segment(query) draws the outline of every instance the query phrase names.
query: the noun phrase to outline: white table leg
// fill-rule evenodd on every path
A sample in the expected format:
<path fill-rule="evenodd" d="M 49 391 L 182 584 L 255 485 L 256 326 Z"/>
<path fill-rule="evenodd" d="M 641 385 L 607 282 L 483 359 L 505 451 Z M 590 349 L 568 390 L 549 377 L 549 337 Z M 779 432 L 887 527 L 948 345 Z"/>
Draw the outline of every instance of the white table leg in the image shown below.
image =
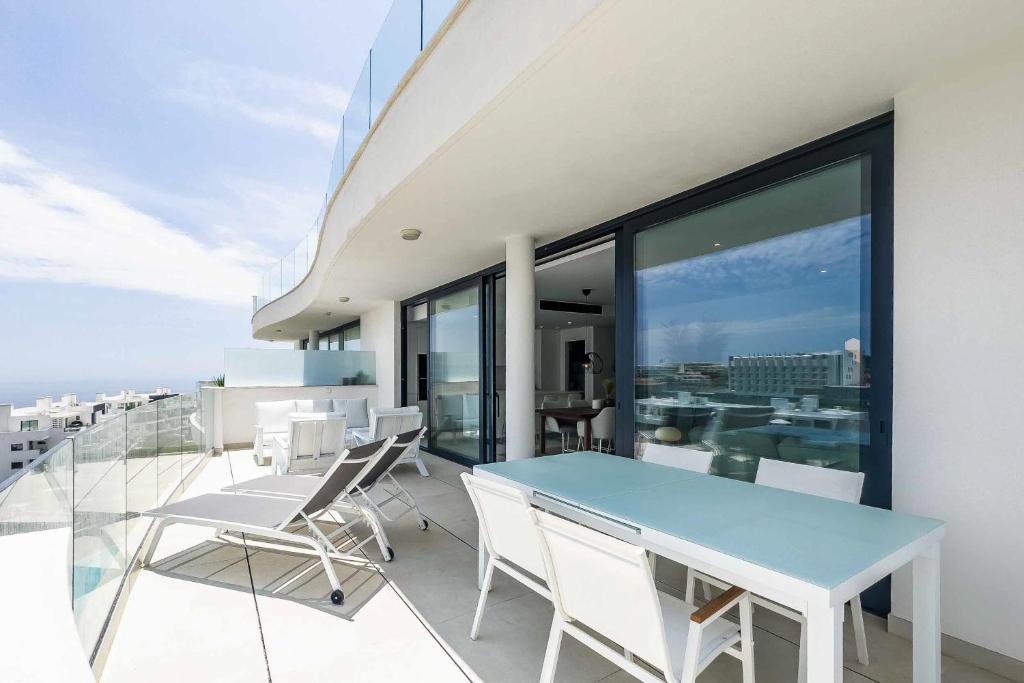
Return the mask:
<path fill-rule="evenodd" d="M 843 618 L 844 604 L 833 607 L 822 605 L 811 605 L 806 616 L 807 649 L 806 654 L 807 680 L 813 683 L 841 683 L 843 679 Z"/>
<path fill-rule="evenodd" d="M 913 560 L 913 683 L 931 683 L 941 680 L 941 634 L 940 611 L 940 545 L 937 543 Z"/>
<path fill-rule="evenodd" d="M 483 590 L 486 568 L 488 560 L 488 555 L 482 533 L 481 531 L 478 535 L 478 589 Z"/>

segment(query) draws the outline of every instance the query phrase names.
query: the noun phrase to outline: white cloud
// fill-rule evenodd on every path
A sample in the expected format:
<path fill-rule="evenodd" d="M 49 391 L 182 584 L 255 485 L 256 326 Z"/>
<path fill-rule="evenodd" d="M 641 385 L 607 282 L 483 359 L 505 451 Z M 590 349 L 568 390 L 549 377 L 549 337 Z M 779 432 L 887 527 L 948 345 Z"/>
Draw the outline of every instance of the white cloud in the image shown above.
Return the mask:
<path fill-rule="evenodd" d="M 93 188 L 33 159 L 30 155 L 0 137 L 0 277 L 17 280 L 73 283 L 154 292 L 174 297 L 245 308 L 256 291 L 259 270 L 273 260 L 252 242 L 233 239 L 228 234 L 207 244 L 147 213 L 135 209 L 114 195 Z"/>
<path fill-rule="evenodd" d="M 341 88 L 310 79 L 291 78 L 253 67 L 245 67 L 206 61 L 190 61 L 180 71 L 178 82 L 168 90 L 173 99 L 207 111 L 232 113 L 264 125 L 283 128 L 310 135 L 327 144 L 335 144 L 342 114 L 350 95 Z"/>

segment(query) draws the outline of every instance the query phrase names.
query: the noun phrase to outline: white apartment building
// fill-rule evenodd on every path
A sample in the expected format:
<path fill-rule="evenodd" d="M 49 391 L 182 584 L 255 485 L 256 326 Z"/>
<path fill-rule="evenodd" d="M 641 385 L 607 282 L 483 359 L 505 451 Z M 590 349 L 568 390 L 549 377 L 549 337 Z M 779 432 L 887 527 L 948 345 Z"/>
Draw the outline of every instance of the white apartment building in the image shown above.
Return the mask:
<path fill-rule="evenodd" d="M 69 434 L 151 401 L 155 398 L 172 394 L 168 388 L 158 388 L 152 392 L 140 393 L 133 389 L 126 389 L 112 395 L 97 393 L 94 401 L 80 402 L 76 394 L 63 394 L 57 402 L 50 395 L 37 399 L 34 406 L 17 408 L 10 404 L 0 404 L 0 480 L 4 479 L 29 465 L 33 461 Z"/>

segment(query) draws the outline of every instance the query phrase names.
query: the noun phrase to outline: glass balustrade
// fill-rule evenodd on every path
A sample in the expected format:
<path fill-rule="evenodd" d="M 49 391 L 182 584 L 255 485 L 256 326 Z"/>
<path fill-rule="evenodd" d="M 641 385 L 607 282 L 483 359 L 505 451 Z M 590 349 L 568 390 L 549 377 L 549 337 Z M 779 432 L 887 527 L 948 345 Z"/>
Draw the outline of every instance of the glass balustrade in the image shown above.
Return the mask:
<path fill-rule="evenodd" d="M 257 310 L 288 292 L 303 281 L 311 268 L 316 253 L 327 205 L 390 98 L 424 48 L 436 34 L 459 0 L 395 0 L 366 58 L 340 123 L 338 136 L 329 172 L 328 185 L 321 211 L 312 228 L 290 252 L 266 270 L 258 285 L 256 300 Z"/>
<path fill-rule="evenodd" d="M 151 522 L 140 514 L 163 503 L 181 489 L 183 482 L 212 446 L 212 431 L 203 427 L 212 424 L 212 403 L 198 393 L 172 396 L 103 419 L 100 423 L 68 437 L 44 453 L 18 475 L 0 483 L 0 555 L 10 558 L 29 552 L 41 556 L 66 558 L 65 584 L 45 587 L 67 595 L 84 652 L 92 659 L 128 573 L 146 537 Z M 32 567 L 32 557 L 24 557 L 25 568 Z"/>

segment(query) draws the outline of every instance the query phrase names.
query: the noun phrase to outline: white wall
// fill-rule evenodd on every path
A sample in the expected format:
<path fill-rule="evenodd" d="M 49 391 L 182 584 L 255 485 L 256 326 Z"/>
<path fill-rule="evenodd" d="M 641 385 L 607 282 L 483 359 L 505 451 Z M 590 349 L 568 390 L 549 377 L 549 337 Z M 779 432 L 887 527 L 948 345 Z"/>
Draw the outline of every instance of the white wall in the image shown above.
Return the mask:
<path fill-rule="evenodd" d="M 376 378 L 378 390 L 377 399 L 381 407 L 395 407 L 401 404 L 400 393 L 401 354 L 400 303 L 389 301 L 378 305 L 361 314 L 360 321 L 361 349 L 374 351 L 376 356 Z"/>
<path fill-rule="evenodd" d="M 214 388 L 220 397 L 220 428 L 221 444 L 226 445 L 250 444 L 254 438 L 256 419 L 255 402 L 298 399 L 339 398 L 367 398 L 368 409 L 378 406 L 378 387 L 373 385 L 354 386 L 265 387 L 236 387 Z"/>
<path fill-rule="evenodd" d="M 906 90 L 895 97 L 895 209 L 893 509 L 944 519 L 948 526 L 941 567 L 943 631 L 950 635 L 1021 660 L 1024 656 L 1019 616 L 1024 613 L 1024 591 L 1019 580 L 1024 562 L 1024 439 L 1021 435 L 1024 372 L 1024 51 L 1020 43 L 941 74 L 941 78 Z M 913 604 L 908 571 L 903 571 L 893 582 L 893 615 L 910 620 Z"/>

